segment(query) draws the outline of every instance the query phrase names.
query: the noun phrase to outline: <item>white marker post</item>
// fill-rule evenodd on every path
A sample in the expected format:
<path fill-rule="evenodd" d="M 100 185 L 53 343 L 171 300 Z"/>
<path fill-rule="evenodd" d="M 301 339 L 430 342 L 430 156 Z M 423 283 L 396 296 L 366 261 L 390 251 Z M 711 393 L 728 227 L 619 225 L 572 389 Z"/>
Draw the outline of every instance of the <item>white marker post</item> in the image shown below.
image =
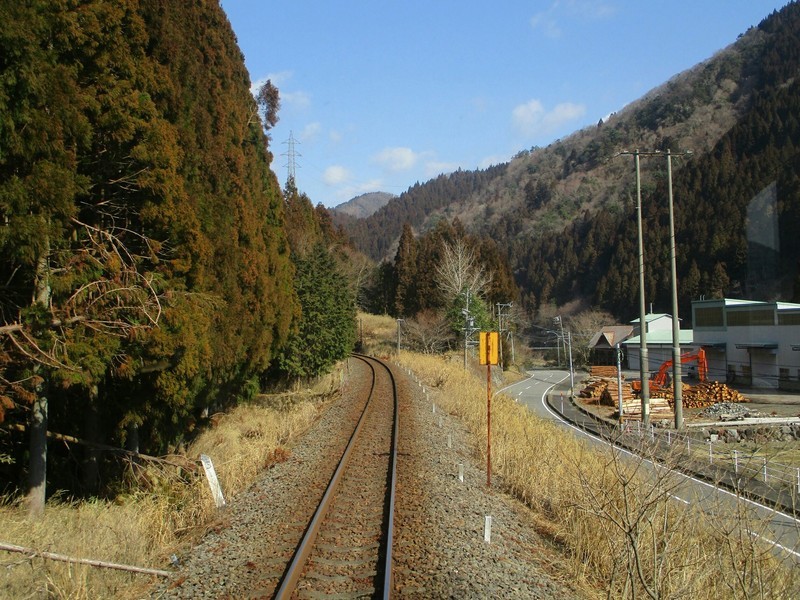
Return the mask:
<path fill-rule="evenodd" d="M 216 505 L 218 509 L 226 504 L 217 476 L 212 462 L 209 456 L 201 453 L 200 459 Z"/>

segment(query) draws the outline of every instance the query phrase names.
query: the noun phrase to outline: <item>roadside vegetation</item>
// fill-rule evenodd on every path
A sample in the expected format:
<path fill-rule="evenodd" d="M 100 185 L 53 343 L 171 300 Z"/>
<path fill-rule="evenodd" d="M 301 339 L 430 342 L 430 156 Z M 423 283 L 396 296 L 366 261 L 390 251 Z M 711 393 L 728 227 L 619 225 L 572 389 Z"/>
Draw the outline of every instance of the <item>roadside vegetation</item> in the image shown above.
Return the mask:
<path fill-rule="evenodd" d="M 552 423 L 538 419 L 502 393 L 492 401 L 492 448 L 494 483 L 529 507 L 533 525 L 563 558 L 558 564 L 587 587 L 613 598 L 789 598 L 800 592 L 800 574 L 757 537 L 766 527 L 746 511 L 726 515 L 719 506 L 703 512 L 671 499 L 675 484 L 668 469 L 650 470 L 644 460 L 630 461 L 616 451 L 591 448 Z M 310 425 L 341 382 L 343 371 L 336 371 L 311 388 L 289 393 L 264 395 L 225 414 L 211 416 L 212 427 L 199 435 L 182 456 L 165 457 L 183 468 L 153 463 L 130 463 L 127 477 L 114 499 L 73 502 L 66 498 L 51 500 L 41 520 L 30 520 L 22 502 L 6 499 L 0 510 L 4 542 L 65 555 L 168 570 L 172 554 L 178 554 L 209 531 L 226 525 L 225 509 L 217 509 L 197 460 L 200 454 L 211 456 L 227 500 L 248 487 L 265 468 L 288 457 L 292 439 Z M 132 598 L 145 596 L 154 576 L 51 561 L 16 553 L 5 553 L 2 590 L 5 597 Z M 485 461 L 486 396 L 482 378 L 463 368 L 463 356 L 422 354 L 402 350 L 398 359 L 424 382 L 438 406 L 460 419 L 473 433 L 476 460 Z M 360 315 L 360 337 L 365 352 L 386 357 L 396 354 L 396 320 L 386 317 Z M 521 377 L 519 373 L 507 372 L 508 380 Z"/>
<path fill-rule="evenodd" d="M 337 370 L 307 389 L 291 393 L 257 396 L 252 402 L 240 405 L 225 414 L 212 415 L 210 428 L 203 432 L 187 448 L 185 454 L 163 457 L 177 466 L 152 462 L 130 462 L 116 495 L 106 500 L 74 501 L 67 498 L 51 498 L 41 518 L 32 520 L 20 498 L 4 497 L 0 508 L 1 542 L 68 556 L 163 570 L 170 569 L 171 559 L 214 527 L 225 527 L 226 509 L 216 507 L 198 458 L 202 453 L 211 457 L 226 500 L 246 489 L 265 469 L 289 457 L 291 441 L 312 423 L 326 402 L 338 389 L 341 371 Z M 153 576 L 42 559 L 25 554 L 3 552 L 0 558 L 3 567 L 0 596 L 11 598 L 45 597 L 83 599 L 106 598 L 142 598 L 154 580 Z"/>
<path fill-rule="evenodd" d="M 591 448 L 568 431 L 534 416 L 524 407 L 501 394 L 492 401 L 492 466 L 498 485 L 531 508 L 530 516 L 538 530 L 563 551 L 572 575 L 606 593 L 608 598 L 790 598 L 800 593 L 800 575 L 793 561 L 781 562 L 777 550 L 759 539 L 759 534 L 768 537 L 767 526 L 744 508 L 733 515 L 722 506 L 688 507 L 672 497 L 677 484 L 669 468 L 678 456 L 654 471 L 644 459 L 631 460 L 616 450 Z M 401 351 L 399 361 L 415 373 L 429 390 L 438 406 L 462 420 L 474 435 L 476 459 L 485 461 L 486 437 L 486 395 L 484 381 L 464 369 L 461 356 L 437 356 Z M 388 332 L 391 326 L 375 324 Z"/>

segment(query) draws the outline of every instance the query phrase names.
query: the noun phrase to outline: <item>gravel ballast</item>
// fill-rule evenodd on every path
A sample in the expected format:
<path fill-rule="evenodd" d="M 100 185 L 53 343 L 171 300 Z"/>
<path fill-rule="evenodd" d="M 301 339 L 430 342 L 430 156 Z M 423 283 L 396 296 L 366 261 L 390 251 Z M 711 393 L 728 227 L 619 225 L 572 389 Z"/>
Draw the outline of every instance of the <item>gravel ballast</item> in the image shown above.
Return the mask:
<path fill-rule="evenodd" d="M 487 489 L 485 465 L 478 464 L 472 438 L 459 420 L 434 408 L 422 388 L 400 367 L 393 367 L 398 385 L 401 406 L 394 549 L 394 597 L 413 598 L 581 598 L 587 594 L 560 577 L 551 564 L 555 553 L 537 533 L 527 509 L 495 486 Z M 269 549 L 282 546 L 276 540 L 291 539 L 304 526 L 292 520 L 310 482 L 329 462 L 335 451 L 324 442 L 334 428 L 345 426 L 349 398 L 346 390 L 360 387 L 353 379 L 367 374 L 353 365 L 342 398 L 333 402 L 315 424 L 292 445 L 289 459 L 268 469 L 250 489 L 233 499 L 222 515 L 221 525 L 188 554 L 181 557 L 175 576 L 152 591 L 152 598 L 196 598 L 271 597 L 254 579 L 254 572 L 269 564 L 276 575 L 282 571 L 284 558 Z M 491 516 L 491 542 L 484 541 L 486 517 Z M 463 470 L 463 483 L 459 478 L 459 464 Z"/>

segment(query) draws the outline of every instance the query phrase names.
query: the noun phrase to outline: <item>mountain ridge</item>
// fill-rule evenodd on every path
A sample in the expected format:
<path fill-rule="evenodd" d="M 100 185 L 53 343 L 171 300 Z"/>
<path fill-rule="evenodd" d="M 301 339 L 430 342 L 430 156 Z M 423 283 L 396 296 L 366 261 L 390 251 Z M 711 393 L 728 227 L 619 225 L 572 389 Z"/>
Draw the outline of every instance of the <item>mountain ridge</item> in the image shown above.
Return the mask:
<path fill-rule="evenodd" d="M 332 208 L 331 211 L 335 213 L 345 214 L 357 218 L 362 218 L 369 217 L 397 196 L 387 192 L 377 191 L 362 194 L 351 199 Z"/>
<path fill-rule="evenodd" d="M 554 264 L 533 266 L 546 245 L 558 246 L 551 238 L 580 227 L 589 230 L 592 218 L 606 220 L 609 233 L 622 231 L 631 217 L 635 190 L 632 161 L 619 155 L 622 150 L 693 151 L 691 160 L 674 160 L 673 175 L 678 185 L 686 165 L 703 163 L 717 170 L 725 152 L 743 161 L 751 160 L 755 153 L 780 154 L 774 160 L 791 161 L 797 157 L 793 145 L 756 139 L 773 128 L 775 137 L 786 137 L 791 120 L 772 114 L 794 104 L 794 85 L 800 69 L 797 55 L 800 8 L 793 1 L 705 61 L 678 74 L 606 119 L 543 147 L 520 151 L 511 161 L 483 171 L 458 171 L 412 187 L 368 218 L 342 224 L 360 249 L 376 260 L 391 259 L 392 244 L 406 221 L 420 234 L 432 228 L 438 220 L 458 218 L 467 230 L 491 235 L 505 251 L 532 308 L 546 302 L 564 302 L 572 292 L 592 293 L 592 302 L 619 309 L 616 298 L 575 285 L 581 269 Z M 742 241 L 720 243 L 695 261 L 709 286 L 715 270 L 741 268 Z M 656 190 L 663 193 L 666 165 L 664 160 L 641 160 L 642 191 L 648 201 Z M 729 180 L 730 189 L 709 188 L 722 199 L 742 192 L 743 180 L 750 174 L 739 173 L 739 181 Z M 752 293 L 742 289 L 743 274 L 738 273 L 730 287 L 715 289 L 714 293 Z M 619 255 L 625 245 L 603 240 L 607 257 Z M 786 278 L 791 279 L 793 251 L 781 254 Z M 755 196 L 769 181 L 747 181 L 749 195 Z M 651 294 L 661 301 L 663 278 L 657 273 Z M 742 122 L 755 130 L 733 143 Z M 734 235 L 727 231 L 708 230 L 703 234 L 727 239 Z M 554 282 L 529 277 L 534 271 L 548 272 Z M 694 251 L 684 231 L 678 231 L 689 256 Z M 692 260 L 683 265 L 679 277 L 687 278 Z M 716 201 L 711 196 L 692 200 L 704 204 Z M 649 209 L 652 219 L 663 219 L 659 210 Z M 791 295 L 784 280 L 779 297 Z M 584 243 L 578 239 L 570 252 L 581 250 Z M 788 174 L 783 189 L 791 190 L 793 184 Z M 781 201 L 792 207 L 797 203 L 796 197 Z M 661 229 L 664 223 L 658 220 L 650 225 Z M 661 242 L 654 242 L 658 253 L 663 253 Z M 559 256 L 549 255 L 549 261 L 559 262 Z M 728 218 L 721 215 L 720 226 Z"/>

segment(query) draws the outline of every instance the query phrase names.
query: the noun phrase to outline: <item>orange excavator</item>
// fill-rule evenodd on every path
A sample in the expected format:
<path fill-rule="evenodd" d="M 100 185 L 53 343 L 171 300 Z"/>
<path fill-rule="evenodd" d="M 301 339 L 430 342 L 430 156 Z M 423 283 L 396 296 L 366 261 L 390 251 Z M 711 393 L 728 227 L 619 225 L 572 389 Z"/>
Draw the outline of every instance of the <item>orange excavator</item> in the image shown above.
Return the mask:
<path fill-rule="evenodd" d="M 697 376 L 700 381 L 705 381 L 708 373 L 708 367 L 705 350 L 701 348 L 695 352 L 685 353 L 680 356 L 681 364 L 697 361 Z M 651 378 L 649 384 L 649 389 L 651 393 L 655 392 L 667 386 L 667 379 L 668 373 L 673 365 L 673 359 L 663 362 L 656 375 Z M 633 391 L 637 395 L 641 393 L 641 380 L 633 380 L 631 383 Z"/>

